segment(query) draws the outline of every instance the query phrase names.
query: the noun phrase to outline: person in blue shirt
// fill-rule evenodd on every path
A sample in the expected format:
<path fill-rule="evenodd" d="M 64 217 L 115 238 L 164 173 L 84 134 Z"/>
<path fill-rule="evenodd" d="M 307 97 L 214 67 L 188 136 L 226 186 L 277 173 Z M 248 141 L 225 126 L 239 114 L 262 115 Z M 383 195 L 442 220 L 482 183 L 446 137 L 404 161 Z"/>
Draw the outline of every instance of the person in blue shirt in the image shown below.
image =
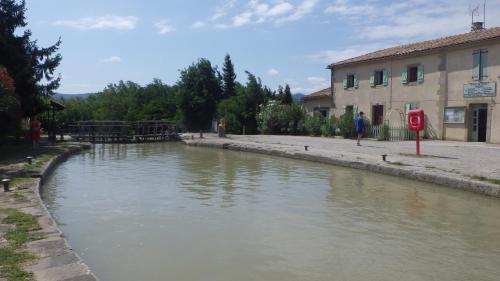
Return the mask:
<path fill-rule="evenodd" d="M 363 138 L 364 126 L 364 118 L 363 120 L 364 113 L 361 111 L 356 119 L 356 124 L 357 140 L 357 144 L 358 146 L 362 145 L 360 143 L 362 136 Z"/>

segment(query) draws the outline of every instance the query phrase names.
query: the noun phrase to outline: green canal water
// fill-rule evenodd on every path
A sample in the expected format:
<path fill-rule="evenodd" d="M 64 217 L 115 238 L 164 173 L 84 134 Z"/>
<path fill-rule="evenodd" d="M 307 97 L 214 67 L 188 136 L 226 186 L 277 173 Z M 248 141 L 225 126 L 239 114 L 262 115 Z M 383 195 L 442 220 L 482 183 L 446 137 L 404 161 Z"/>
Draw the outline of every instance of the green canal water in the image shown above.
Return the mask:
<path fill-rule="evenodd" d="M 45 184 L 43 198 L 73 247 L 102 281 L 135 280 L 206 280 L 210 281 L 285 280 L 309 281 L 352 280 L 408 281 L 417 280 L 461 281 L 469 280 L 498 281 L 500 277 L 500 200 L 480 195 L 424 183 L 362 171 L 263 155 L 185 146 L 177 143 L 155 143 L 157 144 L 101 145 L 72 157 L 58 167 Z"/>

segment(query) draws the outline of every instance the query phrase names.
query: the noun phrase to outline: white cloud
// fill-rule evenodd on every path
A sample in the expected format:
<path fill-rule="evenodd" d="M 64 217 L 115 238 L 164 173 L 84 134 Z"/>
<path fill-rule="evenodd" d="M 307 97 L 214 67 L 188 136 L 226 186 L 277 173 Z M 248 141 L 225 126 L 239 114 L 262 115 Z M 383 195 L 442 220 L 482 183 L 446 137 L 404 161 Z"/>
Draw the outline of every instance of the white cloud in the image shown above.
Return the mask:
<path fill-rule="evenodd" d="M 280 72 L 276 69 L 272 68 L 267 71 L 267 75 L 272 76 L 276 76 L 280 74 Z"/>
<path fill-rule="evenodd" d="M 158 30 L 158 34 L 162 34 L 161 35 L 174 32 L 176 29 L 174 26 L 169 24 L 165 21 L 160 21 L 162 22 L 158 22 L 154 25 Z"/>
<path fill-rule="evenodd" d="M 60 20 L 53 22 L 53 25 L 60 26 L 64 26 L 74 28 L 80 30 L 106 29 L 131 30 L 135 28 L 139 18 L 132 16 L 127 16 L 123 17 L 112 15 L 106 15 L 101 17 L 96 18 L 90 17 L 82 18 L 74 20 Z"/>
<path fill-rule="evenodd" d="M 303 0 L 297 1 L 296 6 L 289 1 L 281 0 L 248 0 L 247 5 L 243 5 L 243 9 L 237 9 L 237 8 L 233 1 L 227 2 L 232 5 L 226 5 L 224 9 L 218 9 L 217 11 L 211 19 L 213 21 L 218 21 L 226 19 L 226 23 L 222 22 L 216 22 L 213 26 L 220 28 L 240 27 L 245 25 L 269 22 L 271 23 L 278 24 L 299 20 L 308 14 L 312 13 L 313 9 L 316 7 L 320 0 Z M 230 13 L 236 14 L 229 18 L 232 20 L 227 24 L 227 18 Z"/>
<path fill-rule="evenodd" d="M 252 13 L 250 12 L 244 12 L 244 13 L 237 15 L 232 18 L 232 22 L 231 26 L 234 27 L 238 27 L 246 24 L 250 22 L 252 15 Z"/>
<path fill-rule="evenodd" d="M 295 10 L 292 14 L 283 18 L 281 18 L 276 21 L 277 23 L 281 23 L 300 20 L 301 19 L 306 15 L 312 12 L 315 7 L 319 2 L 319 0 L 304 0 Z"/>
<path fill-rule="evenodd" d="M 380 43 L 374 43 L 362 45 L 357 45 L 347 46 L 340 48 L 336 49 L 324 50 L 317 53 L 306 56 L 310 61 L 319 62 L 323 63 L 328 64 L 344 60 L 350 58 L 365 54 L 370 52 L 378 50 L 394 45 L 389 42 L 382 42 Z"/>
<path fill-rule="evenodd" d="M 289 84 L 291 87 L 291 91 L 294 93 L 310 94 L 324 89 L 330 87 L 330 82 L 327 78 L 318 76 L 312 76 L 306 78 L 307 82 L 303 86 L 302 84 L 292 80 L 290 80 L 294 82 Z"/>
<path fill-rule="evenodd" d="M 197 21 L 193 23 L 192 26 L 194 28 L 202 28 L 206 26 L 206 23 L 203 21 Z"/>
<path fill-rule="evenodd" d="M 403 2 L 387 3 L 380 0 L 366 0 L 362 1 L 338 0 L 324 10 L 326 14 L 332 14 L 339 17 L 352 26 L 353 34 L 360 39 L 371 40 L 402 39 L 406 42 L 410 40 L 421 40 L 467 32 L 470 27 L 470 15 L 467 8 L 471 0 L 443 0 L 439 1 L 429 0 L 410 0 Z M 500 24 L 500 1 L 488 1 L 486 16 L 490 26 Z"/>
<path fill-rule="evenodd" d="M 102 62 L 105 63 L 119 63 L 123 60 L 119 57 L 117 56 L 111 56 L 111 57 L 103 59 Z"/>

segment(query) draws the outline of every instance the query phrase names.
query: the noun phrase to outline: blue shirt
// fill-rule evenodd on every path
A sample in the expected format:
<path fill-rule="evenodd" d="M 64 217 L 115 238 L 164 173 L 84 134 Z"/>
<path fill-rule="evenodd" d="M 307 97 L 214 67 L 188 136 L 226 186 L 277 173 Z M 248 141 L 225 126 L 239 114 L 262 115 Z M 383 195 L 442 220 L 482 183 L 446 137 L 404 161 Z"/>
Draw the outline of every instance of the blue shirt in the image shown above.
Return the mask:
<path fill-rule="evenodd" d="M 364 128 L 364 121 L 362 117 L 363 116 L 358 116 L 356 120 L 356 130 L 358 133 L 362 133 Z"/>

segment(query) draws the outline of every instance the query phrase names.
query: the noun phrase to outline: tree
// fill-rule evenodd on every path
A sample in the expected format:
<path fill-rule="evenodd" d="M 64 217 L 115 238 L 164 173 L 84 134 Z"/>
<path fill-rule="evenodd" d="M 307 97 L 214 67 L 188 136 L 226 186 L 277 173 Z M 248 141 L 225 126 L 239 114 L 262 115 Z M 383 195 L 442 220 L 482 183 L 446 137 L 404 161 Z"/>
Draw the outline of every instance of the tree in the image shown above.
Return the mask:
<path fill-rule="evenodd" d="M 231 97 L 236 95 L 236 86 L 235 82 L 236 78 L 236 75 L 234 71 L 234 65 L 233 65 L 229 54 L 226 54 L 223 67 L 223 73 L 222 78 L 223 82 L 222 87 L 223 94 L 222 92 L 222 97 L 225 98 Z"/>
<path fill-rule="evenodd" d="M 216 71 L 212 66 L 209 60 L 202 58 L 196 63 L 181 71 L 180 78 L 177 84 L 178 88 L 178 114 L 181 122 L 185 125 L 188 130 L 210 129 L 212 120 L 215 116 L 216 106 L 221 97 L 221 81 L 217 78 Z"/>
<path fill-rule="evenodd" d="M 0 65 L 4 65 L 8 70 L 16 84 L 16 92 L 20 100 L 22 114 L 25 116 L 32 116 L 44 110 L 45 99 L 54 93 L 52 92 L 59 87 L 60 77 L 54 77 L 54 71 L 62 59 L 61 55 L 56 53 L 59 48 L 61 43 L 60 39 L 53 45 L 46 48 L 41 48 L 37 46 L 37 42 L 30 39 L 32 33 L 27 28 L 20 36 L 16 29 L 27 27 L 25 16 L 26 9 L 24 0 L 19 3 L 14 0 L 0 0 Z"/>
<path fill-rule="evenodd" d="M 293 103 L 293 99 L 290 88 L 288 84 L 286 84 L 283 96 L 282 97 L 281 103 L 284 104 L 289 105 Z"/>

